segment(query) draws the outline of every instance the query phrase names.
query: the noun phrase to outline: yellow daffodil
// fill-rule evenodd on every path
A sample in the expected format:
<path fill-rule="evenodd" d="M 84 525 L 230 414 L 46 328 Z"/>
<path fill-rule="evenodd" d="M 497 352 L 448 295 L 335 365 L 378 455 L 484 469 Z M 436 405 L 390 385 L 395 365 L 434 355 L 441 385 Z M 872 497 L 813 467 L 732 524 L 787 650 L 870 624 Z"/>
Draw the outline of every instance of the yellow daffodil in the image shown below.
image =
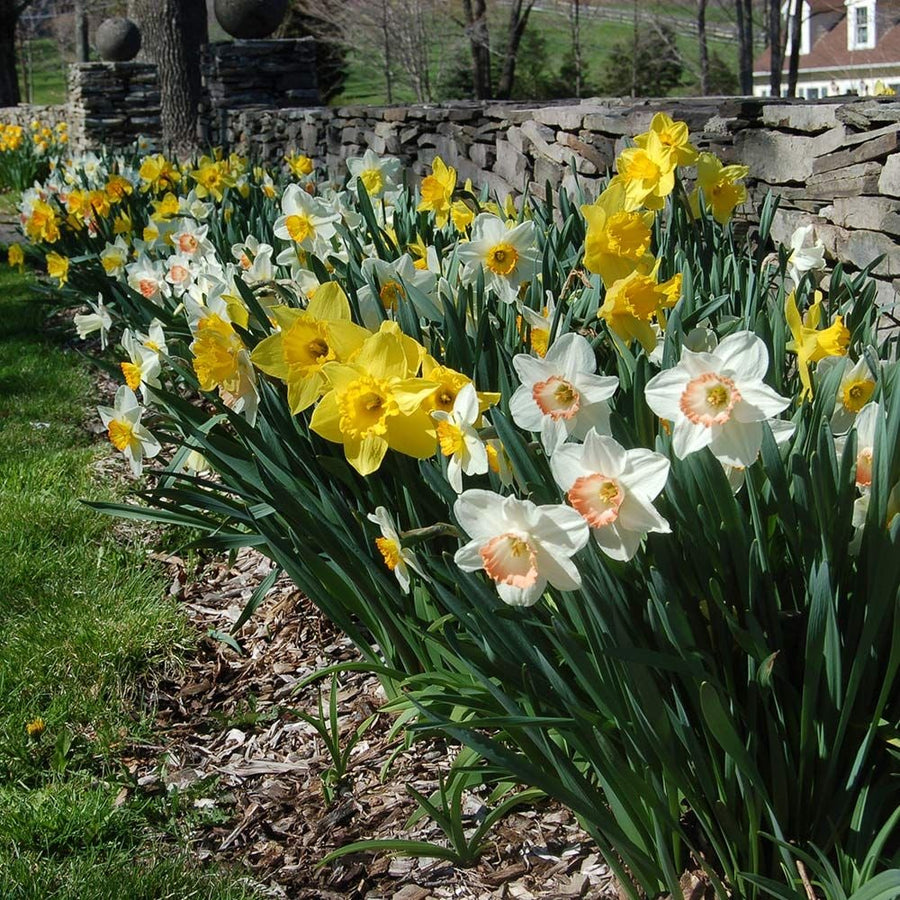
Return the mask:
<path fill-rule="evenodd" d="M 747 188 L 738 182 L 747 177 L 749 170 L 748 166 L 736 165 L 724 166 L 718 158 L 709 153 L 701 153 L 698 158 L 697 167 L 697 186 L 690 199 L 695 216 L 699 211 L 699 198 L 701 190 L 707 207 L 711 210 L 713 217 L 721 224 L 727 224 L 736 208 L 747 200 Z"/>
<path fill-rule="evenodd" d="M 687 123 L 680 121 L 675 121 L 665 113 L 659 112 L 654 115 L 648 132 L 635 137 L 635 144 L 639 147 L 646 147 L 649 141 L 649 134 L 653 132 L 657 136 L 665 151 L 671 155 L 676 165 L 683 166 L 695 165 L 698 158 L 698 150 L 689 142 L 689 133 Z"/>
<path fill-rule="evenodd" d="M 41 200 L 35 200 L 30 207 L 30 211 L 25 221 L 24 226 L 27 237 L 33 242 L 55 243 L 60 237 L 59 222 L 56 212 L 49 204 Z"/>
<path fill-rule="evenodd" d="M 379 332 L 369 337 L 359 350 L 351 364 L 332 362 L 325 365 L 323 370 L 331 389 L 316 406 L 310 421 L 311 429 L 327 440 L 343 444 L 348 462 L 362 475 L 370 474 L 379 468 L 388 448 L 418 458 L 427 458 L 435 453 L 437 445 L 434 423 L 423 406 L 424 401 L 435 392 L 436 382 L 416 377 L 424 350 L 414 341 L 403 334 L 395 322 L 384 322 Z"/>
<path fill-rule="evenodd" d="M 127 196 L 133 193 L 133 187 L 130 181 L 120 175 L 115 174 L 110 176 L 104 188 L 107 199 L 112 203 L 118 203 Z"/>
<path fill-rule="evenodd" d="M 108 216 L 111 208 L 111 203 L 105 191 L 101 190 L 93 190 L 88 193 L 87 201 L 92 214 L 104 218 Z"/>
<path fill-rule="evenodd" d="M 59 286 L 63 285 L 68 281 L 69 265 L 69 259 L 55 252 L 51 252 L 46 256 L 47 271 L 48 275 L 58 280 Z"/>
<path fill-rule="evenodd" d="M 262 371 L 286 382 L 288 389 L 288 401 L 293 415 L 301 412 L 313 404 L 323 393 L 328 382 L 322 370 L 328 362 L 346 362 L 370 335 L 368 331 L 352 322 L 349 302 L 341 287 L 335 282 L 329 282 L 317 289 L 306 310 L 282 306 L 271 307 L 269 313 L 279 326 L 281 331 L 262 340 L 250 355 L 252 363 Z"/>
<path fill-rule="evenodd" d="M 442 227 L 447 223 L 451 210 L 453 193 L 455 188 L 457 175 L 455 169 L 446 165 L 440 157 L 435 157 L 432 166 L 432 173 L 424 178 L 421 187 L 421 201 L 418 207 L 418 211 L 434 211 L 436 227 Z"/>
<path fill-rule="evenodd" d="M 828 327 L 820 330 L 822 293 L 817 291 L 814 296 L 814 302 L 802 318 L 798 309 L 794 292 L 789 293 L 785 306 L 785 315 L 793 340 L 786 345 L 786 349 L 797 354 L 798 370 L 803 387 L 802 396 L 812 395 L 812 387 L 809 366 L 827 357 L 847 355 L 850 339 L 850 332 L 844 325 L 841 315 L 835 316 L 833 323 Z"/>
<path fill-rule="evenodd" d="M 204 199 L 211 196 L 218 202 L 222 201 L 226 189 L 234 185 L 235 180 L 231 173 L 229 164 L 227 160 L 214 159 L 208 156 L 203 156 L 199 161 L 197 167 L 190 172 L 190 176 L 196 183 L 196 193 L 199 198 Z"/>
<path fill-rule="evenodd" d="M 21 126 L 13 125 L 0 125 L 0 152 L 12 152 L 20 148 L 24 138 L 24 130 Z"/>
<path fill-rule="evenodd" d="M 148 155 L 143 160 L 138 173 L 141 180 L 141 191 L 146 192 L 150 191 L 157 193 L 172 189 L 181 179 L 181 175 L 175 165 L 167 160 L 162 154 Z"/>
<path fill-rule="evenodd" d="M 674 305 L 680 293 L 681 274 L 662 284 L 658 284 L 655 270 L 648 275 L 635 271 L 625 278 L 617 281 L 608 289 L 604 302 L 597 315 L 606 322 L 611 331 L 626 342 L 633 340 L 638 340 L 648 354 L 656 347 L 656 336 L 651 324 L 663 309 Z"/>
<path fill-rule="evenodd" d="M 7 253 L 7 259 L 8 265 L 12 268 L 18 268 L 20 272 L 24 272 L 24 265 L 25 257 L 23 248 L 21 244 L 15 243 L 9 245 Z"/>
<path fill-rule="evenodd" d="M 457 200 L 452 203 L 450 214 L 454 227 L 461 233 L 466 231 L 472 223 L 475 217 L 474 211 L 462 200 Z"/>
<path fill-rule="evenodd" d="M 675 160 L 668 147 L 664 146 L 657 132 L 651 131 L 647 133 L 644 145 L 623 150 L 616 161 L 617 176 L 615 180 L 621 182 L 625 190 L 627 208 L 636 209 L 643 206 L 648 209 L 657 210 L 662 208 L 666 197 L 672 192 L 675 182 L 674 176 Z"/>
<path fill-rule="evenodd" d="M 289 168 L 295 177 L 302 178 L 309 175 L 313 172 L 314 166 L 313 160 L 309 157 L 298 153 L 292 153 L 284 158 Z"/>
<path fill-rule="evenodd" d="M 199 320 L 196 335 L 190 349 L 194 356 L 193 367 L 198 378 L 201 390 L 210 391 L 220 386 L 227 387 L 240 376 L 240 355 L 246 348 L 231 324 L 216 314 L 211 314 Z"/>
<path fill-rule="evenodd" d="M 126 212 L 122 212 L 113 219 L 113 234 L 117 236 L 121 235 L 127 239 L 129 239 L 134 229 L 133 223 L 130 215 Z"/>
<path fill-rule="evenodd" d="M 626 189 L 624 183 L 614 181 L 598 198 L 594 203 L 581 208 L 588 225 L 585 241 L 585 265 L 589 271 L 599 274 L 607 287 L 635 271 L 650 272 L 654 263 L 654 257 L 650 251 L 651 235 L 654 213 L 650 211 L 642 212 L 627 209 Z"/>
<path fill-rule="evenodd" d="M 178 215 L 180 208 L 180 203 L 178 198 L 173 192 L 168 192 L 159 200 L 150 201 L 154 212 L 150 215 L 150 219 L 155 222 L 166 222 Z"/>

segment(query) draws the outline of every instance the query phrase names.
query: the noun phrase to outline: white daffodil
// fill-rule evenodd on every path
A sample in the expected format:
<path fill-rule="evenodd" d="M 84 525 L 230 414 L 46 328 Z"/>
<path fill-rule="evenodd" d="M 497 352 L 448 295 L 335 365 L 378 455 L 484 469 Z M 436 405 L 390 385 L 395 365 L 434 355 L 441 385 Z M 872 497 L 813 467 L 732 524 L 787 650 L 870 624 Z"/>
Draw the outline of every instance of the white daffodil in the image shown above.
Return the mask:
<path fill-rule="evenodd" d="M 158 354 L 144 346 L 140 340 L 130 331 L 126 329 L 122 336 L 121 345 L 128 355 L 130 360 L 121 363 L 121 369 L 126 381 L 127 386 L 133 391 L 140 390 L 144 401 L 147 401 L 146 388 L 159 387 L 160 360 Z"/>
<path fill-rule="evenodd" d="M 90 151 L 82 153 L 78 160 L 78 164 L 88 181 L 93 185 L 97 184 L 106 177 L 106 168 L 98 156 L 93 152 Z"/>
<path fill-rule="evenodd" d="M 474 283 L 479 271 L 484 270 L 485 289 L 492 289 L 504 303 L 513 303 L 517 298 L 520 285 L 531 281 L 538 269 L 540 262 L 540 255 L 536 243 L 534 223 L 528 220 L 508 230 L 503 219 L 488 213 L 482 213 L 475 217 L 472 225 L 471 240 L 459 246 L 458 253 L 460 260 L 465 263 L 462 275 L 463 283 Z"/>
<path fill-rule="evenodd" d="M 878 421 L 883 418 L 882 410 L 878 402 L 871 402 L 866 405 L 859 414 L 851 430 L 856 431 L 856 457 L 855 478 L 857 487 L 863 492 L 867 492 L 871 486 L 873 467 L 875 436 Z M 835 438 L 836 451 L 839 457 L 843 455 L 848 439 L 849 433 Z"/>
<path fill-rule="evenodd" d="M 105 350 L 108 343 L 108 333 L 113 324 L 112 319 L 103 302 L 102 295 L 98 294 L 96 305 L 88 299 L 87 303 L 92 313 L 75 315 L 74 322 L 79 338 L 85 339 L 96 330 L 100 332 L 101 349 Z"/>
<path fill-rule="evenodd" d="M 130 250 L 123 237 L 119 235 L 113 243 L 107 243 L 105 247 L 99 254 L 101 264 L 107 275 L 111 278 L 121 278 L 125 273 L 125 268 L 129 258 Z"/>
<path fill-rule="evenodd" d="M 232 245 L 231 249 L 232 255 L 242 270 L 242 278 L 247 284 L 252 284 L 262 281 L 271 281 L 275 279 L 275 272 L 272 257 L 274 249 L 271 245 L 261 242 L 254 236 L 248 235 L 243 242 Z"/>
<path fill-rule="evenodd" d="M 107 429 L 110 441 L 129 461 L 133 473 L 137 478 L 142 472 L 143 460 L 155 457 L 161 449 L 159 442 L 140 422 L 143 411 L 133 391 L 125 384 L 117 389 L 113 408 L 101 406 L 97 408 L 103 424 Z"/>
<path fill-rule="evenodd" d="M 297 184 L 289 184 L 283 195 L 281 203 L 282 215 L 276 219 L 274 226 L 274 234 L 283 240 L 290 241 L 305 250 L 321 255 L 323 250 L 327 250 L 328 242 L 335 233 L 334 223 L 340 219 L 339 215 L 319 200 L 312 197 Z"/>
<path fill-rule="evenodd" d="M 159 265 L 144 254 L 139 259 L 126 267 L 127 281 L 130 287 L 139 293 L 146 299 L 158 304 L 162 302 L 163 298 L 171 295 L 171 287 L 165 278 L 165 273 Z"/>
<path fill-rule="evenodd" d="M 707 447 L 722 463 L 733 466 L 748 466 L 754 463 L 761 447 L 764 423 L 787 407 L 790 399 L 781 396 L 763 382 L 768 366 L 768 353 L 765 343 L 750 331 L 742 331 L 724 338 L 713 352 L 694 352 L 684 347 L 679 364 L 660 373 L 649 381 L 644 391 L 647 403 L 656 415 L 673 424 L 673 451 L 680 458 Z"/>
<path fill-rule="evenodd" d="M 837 435 L 844 434 L 849 431 L 861 410 L 868 404 L 876 390 L 876 381 L 865 359 L 861 358 L 854 364 L 846 357 L 831 356 L 821 360 L 816 367 L 816 374 L 820 381 L 837 365 L 843 372 L 837 392 L 836 404 L 830 423 L 833 433 Z"/>
<path fill-rule="evenodd" d="M 489 467 L 487 451 L 474 426 L 480 415 L 478 398 L 473 383 L 468 383 L 457 394 L 451 411 L 437 410 L 430 413 L 437 424 L 436 429 L 440 451 L 448 460 L 447 474 L 449 483 L 457 493 L 462 493 L 462 475 L 486 474 Z"/>
<path fill-rule="evenodd" d="M 586 521 L 597 544 L 605 554 L 616 560 L 630 560 L 634 555 L 648 532 L 670 533 L 669 523 L 653 508 L 652 501 L 662 491 L 668 477 L 670 462 L 662 455 L 640 447 L 628 451 L 612 438 L 590 430 L 583 444 L 567 444 L 558 448 L 551 459 L 551 469 L 558 486 L 566 492 L 569 503 Z"/>
<path fill-rule="evenodd" d="M 375 540 L 376 546 L 381 554 L 388 569 L 393 572 L 403 592 L 408 593 L 410 589 L 410 569 L 421 576 L 426 577 L 415 554 L 411 549 L 403 547 L 398 531 L 392 517 L 385 507 L 379 505 L 374 513 L 367 515 L 368 519 L 379 526 L 381 530 L 381 536 Z"/>
<path fill-rule="evenodd" d="M 796 229 L 791 237 L 789 245 L 791 250 L 787 263 L 787 273 L 796 285 L 807 272 L 821 270 L 825 268 L 824 254 L 825 250 L 823 243 L 815 238 L 815 226 L 810 224 Z"/>
<path fill-rule="evenodd" d="M 167 354 L 167 349 L 165 332 L 162 323 L 157 319 L 153 319 L 150 324 L 147 333 L 138 332 L 134 333 L 138 341 L 143 348 L 154 353 L 158 356 Z"/>
<path fill-rule="evenodd" d="M 179 254 L 192 259 L 215 254 L 215 250 L 211 242 L 208 238 L 209 226 L 200 224 L 189 218 L 181 218 L 175 222 L 171 235 L 172 244 Z"/>
<path fill-rule="evenodd" d="M 165 261 L 165 279 L 171 287 L 172 294 L 176 297 L 180 297 L 188 291 L 194 280 L 196 271 L 190 257 L 180 254 L 174 254 Z"/>
<path fill-rule="evenodd" d="M 521 310 L 523 323 L 528 325 L 530 329 L 530 340 L 532 352 L 539 357 L 545 357 L 549 346 L 550 333 L 556 310 L 556 305 L 551 290 L 545 291 L 546 305 L 539 311 L 523 306 Z"/>
<path fill-rule="evenodd" d="M 496 585 L 499 596 L 509 605 L 525 607 L 535 605 L 549 584 L 563 592 L 581 587 L 581 576 L 571 557 L 587 544 L 589 536 L 588 524 L 574 509 L 561 505 L 536 505 L 530 501 L 501 495 L 485 490 L 471 489 L 461 494 L 454 505 L 454 513 L 459 525 L 472 539 L 456 552 L 454 560 L 463 571 L 471 572 L 483 569 Z"/>
<path fill-rule="evenodd" d="M 348 188 L 353 191 L 357 191 L 357 184 L 361 181 L 371 199 L 380 198 L 386 193 L 396 188 L 396 181 L 401 168 L 401 160 L 391 157 L 380 157 L 370 149 L 361 157 L 348 158 L 346 162 L 351 178 L 348 184 Z"/>
<path fill-rule="evenodd" d="M 793 422 L 777 419 L 769 419 L 765 424 L 769 427 L 777 446 L 787 442 L 795 433 L 795 426 Z M 725 474 L 733 493 L 737 494 L 743 487 L 746 479 L 746 466 L 733 466 L 722 462 Z"/>
<path fill-rule="evenodd" d="M 213 203 L 205 202 L 198 197 L 196 193 L 196 189 L 192 189 L 187 195 L 179 198 L 179 213 L 184 216 L 192 218 L 200 222 L 207 220 L 215 209 Z"/>
<path fill-rule="evenodd" d="M 866 522 L 868 516 L 871 497 L 870 491 L 866 490 L 854 502 L 852 516 L 852 524 L 855 530 L 854 536 L 847 550 L 853 555 L 858 555 Z M 894 485 L 888 497 L 885 528 L 890 529 L 895 519 L 900 513 L 900 483 Z"/>
<path fill-rule="evenodd" d="M 618 385 L 617 377 L 597 375 L 594 351 L 586 338 L 573 332 L 558 338 L 542 360 L 527 354 L 517 354 L 512 362 L 521 383 L 510 400 L 510 411 L 516 424 L 529 431 L 540 432 L 543 447 L 549 455 L 570 436 L 580 439 L 592 428 L 608 433 L 609 409 L 607 401 L 614 393 Z"/>
<path fill-rule="evenodd" d="M 393 263 L 372 257 L 362 261 L 361 270 L 367 282 L 358 289 L 357 294 L 363 324 L 372 331 L 378 330 L 384 317 L 378 308 L 382 308 L 389 318 L 393 318 L 400 303 L 408 299 L 416 310 L 417 315 L 432 319 L 439 315 L 438 305 L 432 304 L 432 308 L 424 308 L 417 295 L 407 290 L 410 286 L 430 300 L 435 296 L 436 278 L 432 271 L 416 269 L 411 257 L 405 254 Z"/>

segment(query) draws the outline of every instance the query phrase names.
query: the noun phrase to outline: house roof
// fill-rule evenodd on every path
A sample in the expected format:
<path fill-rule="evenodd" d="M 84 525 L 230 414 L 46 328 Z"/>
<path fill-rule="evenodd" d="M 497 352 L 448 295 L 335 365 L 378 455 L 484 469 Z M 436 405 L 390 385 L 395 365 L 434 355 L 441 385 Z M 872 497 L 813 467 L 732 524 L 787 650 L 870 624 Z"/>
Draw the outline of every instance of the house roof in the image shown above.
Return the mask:
<path fill-rule="evenodd" d="M 801 55 L 799 59 L 799 70 L 822 69 L 844 70 L 858 66 L 868 66 L 875 67 L 890 64 L 900 65 L 900 6 L 894 2 L 881 0 L 878 7 L 876 33 L 877 44 L 873 49 L 848 50 L 848 18 L 845 14 L 839 22 L 816 41 L 808 54 Z M 845 11 L 843 0 L 810 0 L 813 14 L 826 11 Z M 754 61 L 754 74 L 764 73 L 770 70 L 771 51 L 767 48 Z M 788 71 L 788 58 L 784 62 L 784 71 Z"/>

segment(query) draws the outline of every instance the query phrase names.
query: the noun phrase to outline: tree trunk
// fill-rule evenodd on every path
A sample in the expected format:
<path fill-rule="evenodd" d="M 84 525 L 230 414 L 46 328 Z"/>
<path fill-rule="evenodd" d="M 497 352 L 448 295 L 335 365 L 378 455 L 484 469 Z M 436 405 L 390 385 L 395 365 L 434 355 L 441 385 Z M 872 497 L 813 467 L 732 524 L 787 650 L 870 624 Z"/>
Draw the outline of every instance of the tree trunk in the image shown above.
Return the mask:
<path fill-rule="evenodd" d="M 490 57 L 490 43 L 486 12 L 486 0 L 463 0 L 463 5 L 467 31 L 469 36 L 472 57 L 473 87 L 475 98 L 480 100 L 489 99 L 492 95 L 492 79 Z"/>
<path fill-rule="evenodd" d="M 382 0 L 380 21 L 382 33 L 382 41 L 383 71 L 385 79 L 386 95 L 387 102 L 389 105 L 393 103 L 393 84 L 391 62 L 392 64 L 391 51 L 391 34 L 388 5 L 386 0 Z"/>
<path fill-rule="evenodd" d="M 736 13 L 739 43 L 739 76 L 741 93 L 746 96 L 753 95 L 753 58 L 754 54 L 753 33 L 753 7 L 752 0 L 736 0 Z"/>
<path fill-rule="evenodd" d="M 770 92 L 772 97 L 780 97 L 781 93 L 782 73 L 784 58 L 784 45 L 782 39 L 782 25 L 780 4 L 776 2 L 769 2 L 769 23 L 768 27 L 770 56 L 771 61 L 770 70 Z"/>
<path fill-rule="evenodd" d="M 799 61 L 802 32 L 802 0 L 794 0 L 793 7 L 793 14 L 789 13 L 790 18 L 788 25 L 790 37 L 790 49 L 787 93 L 789 97 L 796 97 L 797 84 L 799 71 Z"/>
<path fill-rule="evenodd" d="M 633 0 L 632 33 L 631 74 L 631 89 L 630 94 L 633 99 L 637 96 L 638 78 L 638 73 L 637 69 L 638 63 L 639 33 L 639 17 L 637 0 Z"/>
<path fill-rule="evenodd" d="M 699 73 L 700 93 L 704 96 L 709 93 L 709 60 L 706 27 L 706 13 L 708 0 L 697 0 L 697 28 L 699 63 Z"/>
<path fill-rule="evenodd" d="M 16 60 L 17 56 L 14 36 L 15 32 L 14 25 L 11 31 L 7 31 L 2 21 L 0 21 L 0 107 L 16 106 L 20 101 Z"/>
<path fill-rule="evenodd" d="M 528 19 L 535 0 L 511 0 L 507 40 L 502 71 L 496 93 L 497 99 L 509 99 L 513 89 L 518 50 L 527 25 Z"/>
<path fill-rule="evenodd" d="M 21 100 L 18 81 L 16 37 L 16 28 L 20 14 L 29 3 L 18 0 L 0 0 L 0 107 L 16 106 Z"/>
<path fill-rule="evenodd" d="M 142 50 L 148 59 L 157 65 L 161 97 L 163 141 L 179 156 L 188 156 L 198 148 L 198 106 L 201 95 L 200 49 L 208 40 L 205 0 L 129 0 L 129 15 L 142 29 Z"/>
<path fill-rule="evenodd" d="M 575 98 L 581 98 L 584 85 L 581 34 L 581 0 L 571 0 L 570 13 L 570 21 L 572 42 L 573 62 L 575 81 Z"/>
<path fill-rule="evenodd" d="M 75 51 L 76 61 L 81 62 L 89 62 L 88 18 L 85 9 L 84 0 L 76 0 L 74 7 Z"/>

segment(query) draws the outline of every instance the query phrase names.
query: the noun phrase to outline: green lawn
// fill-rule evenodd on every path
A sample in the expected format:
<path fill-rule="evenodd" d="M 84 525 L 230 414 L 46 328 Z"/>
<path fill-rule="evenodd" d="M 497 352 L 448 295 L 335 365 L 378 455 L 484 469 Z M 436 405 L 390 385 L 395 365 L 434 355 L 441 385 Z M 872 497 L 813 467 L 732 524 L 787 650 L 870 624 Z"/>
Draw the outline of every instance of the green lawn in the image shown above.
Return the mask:
<path fill-rule="evenodd" d="M 552 9 L 535 9 L 531 14 L 519 61 L 520 71 L 527 71 L 530 66 L 557 71 L 571 45 L 568 19 Z M 598 82 L 610 50 L 616 43 L 632 41 L 632 27 L 630 23 L 604 20 L 586 13 L 583 20 L 581 41 L 583 57 L 586 61 L 586 82 Z M 355 103 L 383 104 L 387 102 L 385 81 L 381 65 L 371 52 L 352 52 L 348 53 L 348 78 L 342 94 L 333 102 L 337 105 Z M 450 23 L 445 31 L 434 38 L 441 43 L 435 50 L 432 80 L 439 80 L 438 66 L 446 68 L 454 59 L 468 66 L 468 46 L 458 25 Z M 684 85 L 672 92 L 677 95 L 688 95 L 697 92 L 697 63 L 699 54 L 695 37 L 685 34 L 677 37 L 678 47 L 685 61 Z M 718 55 L 735 73 L 737 68 L 737 43 L 709 40 L 709 53 Z M 395 75 L 393 103 L 414 102 L 415 96 L 399 71 Z M 491 22 L 491 35 L 495 47 L 500 48 L 506 26 L 502 8 Z M 660 3 L 652 7 L 663 14 L 684 16 L 684 6 Z M 530 48 L 534 48 L 535 37 L 538 44 L 543 44 L 544 60 L 529 58 Z M 714 25 L 715 17 L 711 14 L 709 23 Z M 443 99 L 438 91 L 436 99 Z M 436 61 L 442 55 L 442 63 Z"/>
<path fill-rule="evenodd" d="M 95 473 L 96 463 L 109 452 L 83 428 L 94 393 L 90 372 L 75 352 L 61 349 L 63 335 L 47 325 L 47 307 L 31 292 L 30 279 L 13 273 L 0 263 L 0 614 L 4 634 L 0 646 L 0 900 L 116 900 L 120 898 L 241 898 L 250 894 L 222 877 L 190 869 L 184 854 L 184 832 L 190 828 L 191 803 L 175 795 L 147 795 L 130 783 L 118 757 L 130 744 L 150 736 L 152 720 L 141 704 L 140 681 L 162 666 L 175 664 L 191 637 L 175 603 L 167 598 L 164 574 L 146 564 L 146 547 L 121 527 L 83 505 L 79 498 L 110 498 L 114 487 Z M 27 726 L 43 719 L 43 732 L 29 735 Z M 115 802 L 123 787 L 130 789 L 124 802 Z"/>
<path fill-rule="evenodd" d="M 31 82 L 32 102 L 39 105 L 52 105 L 64 103 L 66 98 L 66 88 L 67 68 L 60 56 L 58 46 L 55 40 L 47 38 L 33 40 L 26 43 L 24 52 L 19 56 L 19 85 L 22 102 L 29 102 L 27 75 Z"/>

